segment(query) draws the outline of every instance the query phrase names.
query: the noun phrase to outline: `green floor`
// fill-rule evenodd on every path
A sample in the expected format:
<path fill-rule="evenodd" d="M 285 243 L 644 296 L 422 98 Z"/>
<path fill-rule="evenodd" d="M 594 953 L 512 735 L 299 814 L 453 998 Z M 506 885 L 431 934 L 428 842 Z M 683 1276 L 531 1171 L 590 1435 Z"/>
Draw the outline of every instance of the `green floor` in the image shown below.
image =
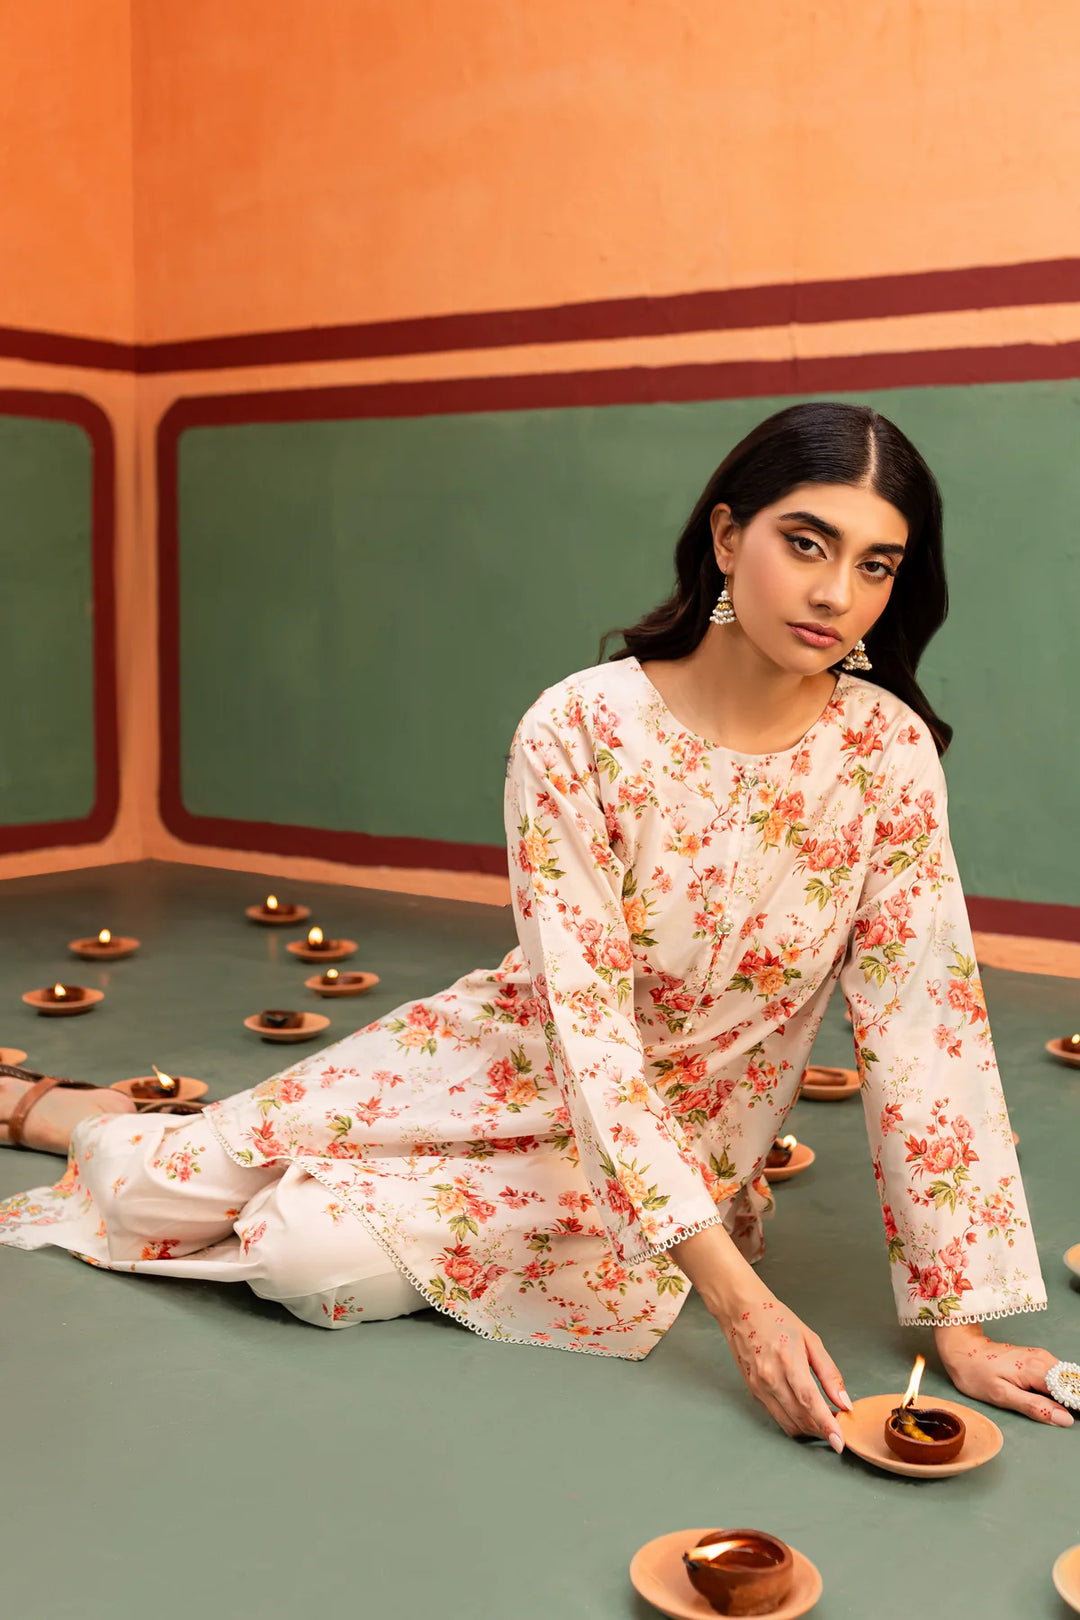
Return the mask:
<path fill-rule="evenodd" d="M 216 1620 L 331 1611 L 372 1620 L 643 1620 L 654 1614 L 629 1588 L 626 1565 L 640 1542 L 677 1527 L 752 1525 L 779 1533 L 818 1563 L 826 1585 L 817 1620 L 978 1614 L 982 1620 L 1064 1616 L 1049 1579 L 1055 1554 L 1080 1539 L 1080 1426 L 1064 1432 L 998 1413 L 1007 1444 L 993 1464 L 955 1480 L 912 1482 L 785 1437 L 745 1393 L 717 1329 L 695 1300 L 643 1364 L 486 1342 L 434 1313 L 335 1333 L 309 1328 L 240 1287 L 103 1274 L 61 1253 L 0 1250 L 5 1488 L 0 1516 L 0 1613 L 4 1620 Z M 265 1006 L 314 1005 L 279 934 L 247 924 L 241 908 L 279 885 L 262 878 L 147 864 L 0 885 L 0 1044 L 25 1047 L 33 1065 L 102 1083 L 159 1067 L 205 1078 L 215 1097 L 246 1087 L 282 1066 L 283 1055 L 242 1028 L 242 1017 Z M 926 1390 L 947 1393 L 926 1334 L 896 1326 L 860 1105 L 800 1103 L 793 1126 L 819 1156 L 805 1176 L 779 1188 L 763 1275 L 824 1337 L 855 1396 L 902 1388 L 917 1348 L 931 1354 Z M 1052 1063 L 1042 1041 L 1080 1023 L 1080 984 L 986 970 L 988 1000 L 1050 1294 L 1050 1312 L 992 1326 L 1080 1361 L 1080 1300 L 1059 1257 L 1079 1236 L 1080 1075 Z M 494 964 L 515 939 L 507 910 L 386 893 L 303 885 L 317 921 L 362 943 L 355 963 L 382 975 L 369 998 L 330 1004 L 332 1039 L 476 966 Z M 106 989 L 106 1003 L 82 1019 L 43 1020 L 19 1003 L 20 991 L 75 975 L 64 942 L 103 926 L 141 936 L 141 954 L 107 969 L 79 963 L 78 981 Z M 61 1160 L 0 1149 L 0 1197 L 59 1176 Z M 818 1041 L 818 1061 L 849 1063 L 850 1035 L 837 1000 Z"/>

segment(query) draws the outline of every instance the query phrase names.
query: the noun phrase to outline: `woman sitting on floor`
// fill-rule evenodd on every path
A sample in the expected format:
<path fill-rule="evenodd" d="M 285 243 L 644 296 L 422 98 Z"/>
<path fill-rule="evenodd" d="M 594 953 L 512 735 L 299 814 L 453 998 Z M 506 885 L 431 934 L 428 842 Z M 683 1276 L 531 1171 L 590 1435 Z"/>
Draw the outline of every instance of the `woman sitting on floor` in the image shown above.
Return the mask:
<path fill-rule="evenodd" d="M 9 1073 L 0 1095 L 11 1138 L 72 1156 L 64 1180 L 0 1204 L 0 1240 L 28 1249 L 55 1243 L 98 1265 L 158 1275 L 242 1280 L 307 1321 L 335 1327 L 436 1307 L 484 1337 L 640 1360 L 675 1321 L 691 1283 L 720 1326 L 749 1388 L 788 1434 L 819 1434 L 843 1448 L 834 1409 L 850 1403 L 824 1344 L 754 1273 L 771 1198 L 762 1165 L 795 1099 L 816 1031 L 838 978 L 852 1013 L 869 1139 L 900 1322 L 929 1325 L 950 1378 L 966 1395 L 1064 1425 L 1072 1418 L 1046 1395 L 1047 1351 L 1004 1346 L 983 1336 L 982 1321 L 1044 1308 L 1046 1300 L 947 826 L 941 754 L 952 736 L 916 684 L 917 661 L 946 614 L 939 490 L 906 436 L 868 407 L 796 404 L 761 423 L 721 462 L 677 542 L 673 596 L 626 632 L 621 652 L 550 687 L 529 707 L 513 738 L 506 785 L 506 828 L 517 945 L 495 969 L 478 969 L 196 1117 L 114 1117 L 130 1105 L 114 1091 L 43 1090 Z"/>

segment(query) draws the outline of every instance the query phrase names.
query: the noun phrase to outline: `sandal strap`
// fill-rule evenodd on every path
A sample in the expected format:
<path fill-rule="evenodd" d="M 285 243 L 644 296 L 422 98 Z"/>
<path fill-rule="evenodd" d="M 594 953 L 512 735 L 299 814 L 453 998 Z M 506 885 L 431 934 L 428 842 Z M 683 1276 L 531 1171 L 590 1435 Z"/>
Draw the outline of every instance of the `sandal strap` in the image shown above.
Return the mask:
<path fill-rule="evenodd" d="M 9 1117 L 7 1124 L 9 1145 L 25 1149 L 24 1130 L 26 1118 L 39 1100 L 56 1087 L 76 1089 L 99 1089 L 89 1082 L 80 1082 L 53 1076 L 39 1076 L 23 1095 Z M 15 1066 L 0 1066 L 0 1074 L 12 1075 L 17 1078 L 30 1078 L 31 1071 L 19 1071 Z"/>

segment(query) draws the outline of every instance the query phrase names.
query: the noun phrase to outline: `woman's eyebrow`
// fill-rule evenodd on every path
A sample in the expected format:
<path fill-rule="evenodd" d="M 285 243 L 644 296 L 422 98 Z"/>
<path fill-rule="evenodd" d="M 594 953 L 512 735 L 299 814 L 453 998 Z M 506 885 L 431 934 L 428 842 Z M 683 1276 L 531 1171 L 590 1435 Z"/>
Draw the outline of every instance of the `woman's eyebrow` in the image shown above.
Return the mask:
<path fill-rule="evenodd" d="M 841 541 L 844 533 L 835 525 L 812 513 L 799 511 L 780 515 L 780 521 L 793 521 L 815 529 L 827 537 L 836 541 Z M 881 542 L 870 544 L 868 551 L 899 557 L 904 557 L 905 547 L 899 544 Z"/>
<path fill-rule="evenodd" d="M 839 528 L 820 517 L 808 512 L 798 511 L 780 515 L 780 521 L 796 521 L 814 528 L 827 537 L 838 541 L 842 539 L 842 532 Z"/>

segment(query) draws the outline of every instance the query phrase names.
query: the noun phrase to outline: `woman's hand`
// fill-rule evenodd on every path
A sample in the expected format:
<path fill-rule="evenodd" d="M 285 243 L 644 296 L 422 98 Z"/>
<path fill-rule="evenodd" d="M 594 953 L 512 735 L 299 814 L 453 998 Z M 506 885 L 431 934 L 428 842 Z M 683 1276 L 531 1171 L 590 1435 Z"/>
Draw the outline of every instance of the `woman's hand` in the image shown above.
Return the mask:
<path fill-rule="evenodd" d="M 821 1391 L 836 1408 L 852 1409 L 839 1371 L 827 1353 L 820 1338 L 774 1296 L 739 1253 L 722 1226 L 712 1226 L 674 1246 L 671 1251 L 722 1328 L 737 1365 L 750 1391 L 788 1435 L 817 1435 L 827 1440 L 838 1454 L 845 1444 L 834 1413 Z"/>
<path fill-rule="evenodd" d="M 1069 1411 L 1050 1397 L 1045 1380 L 1046 1373 L 1059 1359 L 1047 1350 L 1005 1344 L 986 1337 L 977 1323 L 953 1327 L 935 1327 L 934 1333 L 935 1344 L 949 1378 L 961 1393 L 999 1407 L 1016 1410 L 1037 1421 L 1060 1426 L 1071 1426 L 1074 1418 Z"/>

